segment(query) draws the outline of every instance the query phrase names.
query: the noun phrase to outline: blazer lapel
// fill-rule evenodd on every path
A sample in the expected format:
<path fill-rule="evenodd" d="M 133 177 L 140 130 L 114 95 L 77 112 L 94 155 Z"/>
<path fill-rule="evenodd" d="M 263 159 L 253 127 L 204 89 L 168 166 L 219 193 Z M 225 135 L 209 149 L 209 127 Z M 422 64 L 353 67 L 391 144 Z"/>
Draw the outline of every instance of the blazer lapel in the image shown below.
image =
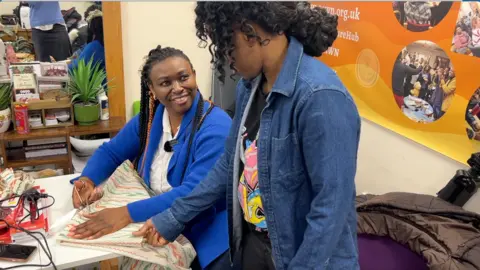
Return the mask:
<path fill-rule="evenodd" d="M 161 137 L 163 133 L 163 124 L 162 122 L 163 118 L 164 106 L 160 104 L 157 108 L 156 112 L 152 121 L 149 140 L 147 148 L 145 150 L 145 160 L 142 175 L 144 176 L 144 180 L 147 185 L 150 186 L 150 170 L 153 160 L 155 154 L 158 149 Z"/>

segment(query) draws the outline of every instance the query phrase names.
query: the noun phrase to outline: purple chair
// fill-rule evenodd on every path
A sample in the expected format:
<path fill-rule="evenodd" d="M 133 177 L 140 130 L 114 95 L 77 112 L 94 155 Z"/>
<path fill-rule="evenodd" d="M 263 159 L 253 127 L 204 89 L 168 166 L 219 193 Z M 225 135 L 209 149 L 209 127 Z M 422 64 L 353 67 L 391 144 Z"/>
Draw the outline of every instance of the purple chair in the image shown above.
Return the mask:
<path fill-rule="evenodd" d="M 398 243 L 386 236 L 384 237 L 365 234 L 359 234 L 358 238 L 359 258 L 360 270 L 406 270 L 404 269 L 412 270 L 427 270 L 429 269 L 423 257 L 412 251 L 407 247 Z"/>

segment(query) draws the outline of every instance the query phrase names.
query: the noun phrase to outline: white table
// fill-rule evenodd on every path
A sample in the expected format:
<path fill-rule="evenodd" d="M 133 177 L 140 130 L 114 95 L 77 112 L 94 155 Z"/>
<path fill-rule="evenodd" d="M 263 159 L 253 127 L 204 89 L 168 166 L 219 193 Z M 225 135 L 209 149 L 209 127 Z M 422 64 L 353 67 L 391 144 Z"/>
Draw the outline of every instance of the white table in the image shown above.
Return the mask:
<path fill-rule="evenodd" d="M 58 269 L 64 269 L 119 257 L 116 254 L 92 249 L 77 248 L 73 247 L 61 246 L 57 244 L 54 237 L 48 237 L 48 242 L 55 264 Z M 55 204 L 50 209 L 49 222 L 52 226 L 56 219 L 64 215 L 73 209 L 71 196 L 73 187 L 68 181 L 79 175 L 66 175 L 36 180 L 36 184 L 45 189 L 47 193 L 55 198 Z M 37 246 L 36 254 L 32 258 L 27 264 L 39 264 L 44 265 L 49 263 L 49 260 L 42 249 L 34 239 L 33 241 L 18 243 L 20 244 Z M 0 268 L 4 268 L 20 264 L 0 261 Z M 54 269 L 50 266 L 45 268 L 31 267 L 19 268 L 22 269 Z"/>

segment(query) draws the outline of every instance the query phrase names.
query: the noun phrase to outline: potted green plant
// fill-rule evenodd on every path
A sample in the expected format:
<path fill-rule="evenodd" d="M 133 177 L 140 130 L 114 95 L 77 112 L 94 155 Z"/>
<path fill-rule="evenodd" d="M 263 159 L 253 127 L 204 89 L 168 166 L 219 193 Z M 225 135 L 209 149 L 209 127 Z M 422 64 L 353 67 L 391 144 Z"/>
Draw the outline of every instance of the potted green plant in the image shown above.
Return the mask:
<path fill-rule="evenodd" d="M 105 70 L 101 68 L 99 62 L 93 63 L 93 57 L 87 62 L 83 59 L 79 59 L 77 66 L 70 70 L 70 82 L 68 88 L 71 95 L 72 101 L 74 108 L 74 116 L 79 125 L 91 125 L 96 123 L 99 119 L 99 105 L 97 97 L 101 91 L 107 91 L 106 74 Z"/>
<path fill-rule="evenodd" d="M 10 107 L 12 96 L 12 88 L 10 83 L 2 83 L 4 84 L 0 84 L 0 133 L 3 133 L 9 129 L 10 123 L 12 118 L 11 115 L 11 111 Z"/>

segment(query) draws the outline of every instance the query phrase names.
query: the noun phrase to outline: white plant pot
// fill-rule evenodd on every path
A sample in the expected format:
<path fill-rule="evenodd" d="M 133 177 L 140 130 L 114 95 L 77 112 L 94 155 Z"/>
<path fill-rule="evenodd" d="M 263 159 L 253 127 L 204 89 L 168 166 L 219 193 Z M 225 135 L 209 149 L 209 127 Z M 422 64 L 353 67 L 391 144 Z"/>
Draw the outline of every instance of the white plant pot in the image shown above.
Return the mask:
<path fill-rule="evenodd" d="M 10 108 L 7 108 L 7 109 L 0 111 L 0 133 L 4 133 L 5 132 L 9 129 L 12 117 L 11 116 L 11 112 Z"/>

